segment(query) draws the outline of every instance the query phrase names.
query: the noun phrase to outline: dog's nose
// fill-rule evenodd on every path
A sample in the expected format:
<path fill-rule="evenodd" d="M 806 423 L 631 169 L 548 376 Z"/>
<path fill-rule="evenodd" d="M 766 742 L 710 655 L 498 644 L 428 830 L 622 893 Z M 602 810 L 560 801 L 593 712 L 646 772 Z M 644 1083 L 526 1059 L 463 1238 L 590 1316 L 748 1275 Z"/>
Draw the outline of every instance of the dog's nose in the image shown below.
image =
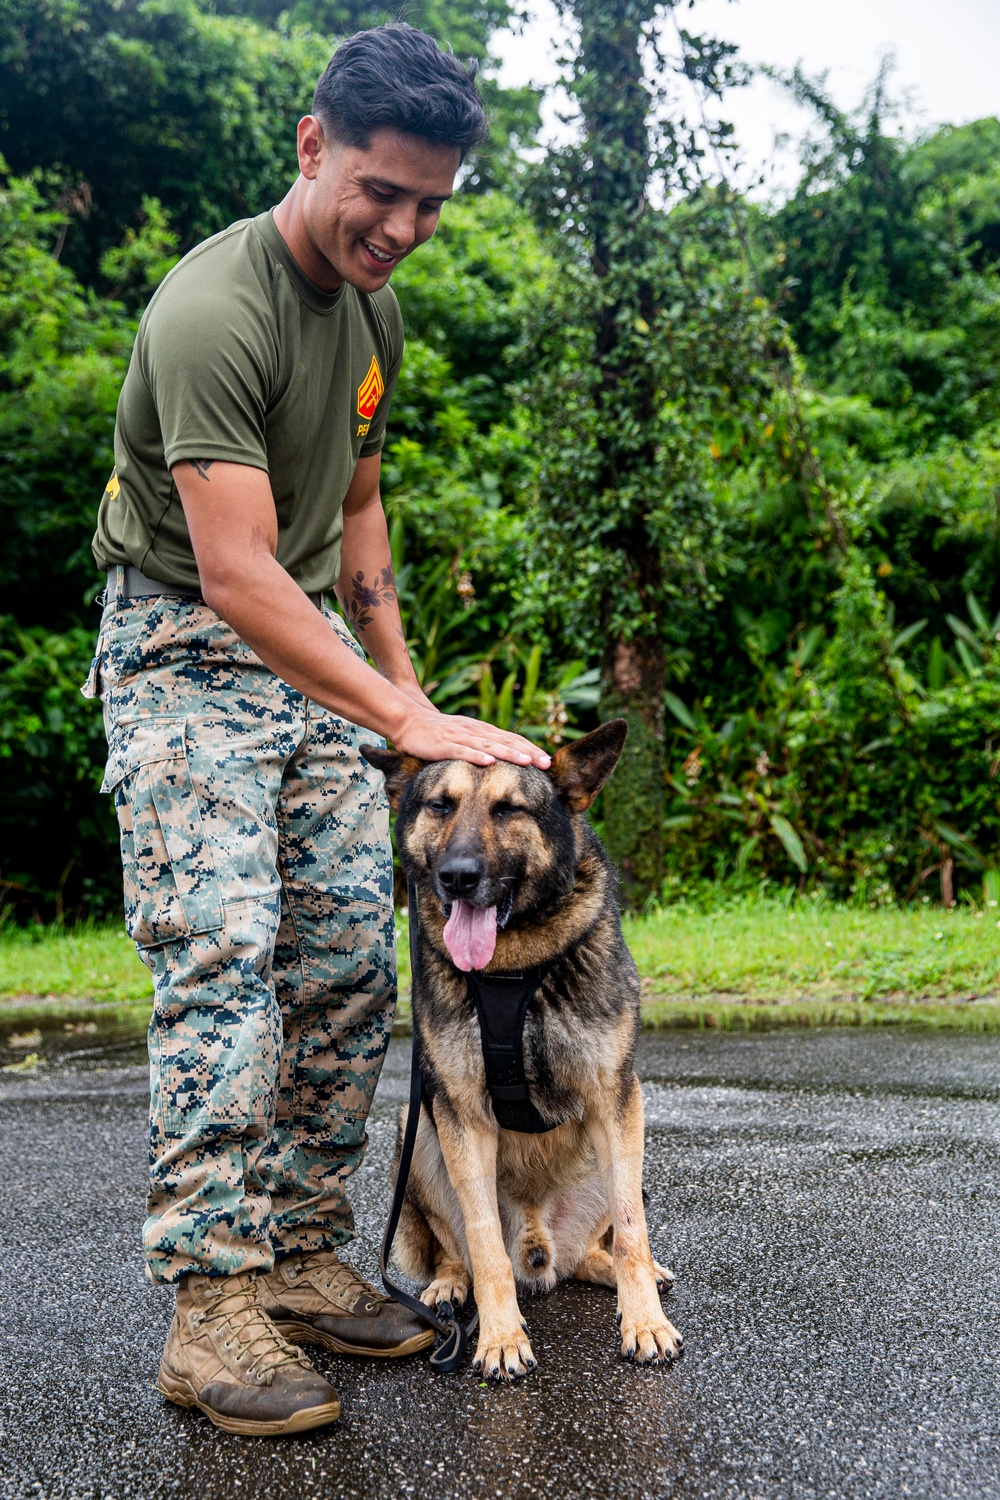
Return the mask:
<path fill-rule="evenodd" d="M 438 877 L 443 893 L 454 898 L 466 898 L 474 892 L 481 880 L 482 870 L 480 861 L 472 856 L 464 855 L 453 855 L 445 859 L 437 870 Z"/>

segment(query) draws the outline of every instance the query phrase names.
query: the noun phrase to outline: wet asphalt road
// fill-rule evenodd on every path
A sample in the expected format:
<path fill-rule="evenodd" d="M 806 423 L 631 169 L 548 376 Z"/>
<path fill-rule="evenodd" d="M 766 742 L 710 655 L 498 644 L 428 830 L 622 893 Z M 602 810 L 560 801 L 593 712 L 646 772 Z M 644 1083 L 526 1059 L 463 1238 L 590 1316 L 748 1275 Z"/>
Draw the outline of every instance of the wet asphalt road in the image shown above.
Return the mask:
<path fill-rule="evenodd" d="M 470 1372 L 434 1378 L 419 1358 L 394 1366 L 318 1356 L 340 1391 L 345 1413 L 337 1427 L 299 1439 L 269 1442 L 222 1435 L 201 1416 L 166 1405 L 153 1389 L 156 1365 L 171 1313 L 171 1294 L 145 1284 L 138 1247 L 143 1191 L 145 1072 L 134 1048 L 64 1060 L 32 1078 L 0 1073 L 0 1496 L 37 1500 L 274 1497 L 616 1497 L 992 1497 L 1000 1496 L 1000 1179 L 1000 1038 L 847 1032 L 646 1036 L 639 1061 L 647 1102 L 647 1171 L 653 1251 L 678 1272 L 670 1315 L 687 1337 L 687 1357 L 673 1370 L 636 1370 L 617 1358 L 611 1293 L 570 1285 L 526 1308 L 539 1370 L 521 1386 L 484 1389 Z M 371 1122 L 371 1149 L 354 1191 L 362 1242 L 356 1260 L 371 1276 L 385 1209 L 394 1104 L 405 1095 L 408 1046 L 394 1042 Z"/>

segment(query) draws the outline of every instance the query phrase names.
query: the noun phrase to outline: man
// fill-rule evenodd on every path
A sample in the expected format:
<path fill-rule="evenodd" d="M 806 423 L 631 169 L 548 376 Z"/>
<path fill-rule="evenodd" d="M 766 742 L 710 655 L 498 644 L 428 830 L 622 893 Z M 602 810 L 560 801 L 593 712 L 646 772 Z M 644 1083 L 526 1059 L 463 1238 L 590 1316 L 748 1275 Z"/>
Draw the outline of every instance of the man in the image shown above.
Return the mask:
<path fill-rule="evenodd" d="M 114 791 L 120 824 L 128 929 L 156 981 L 151 1031 L 150 1185 L 144 1243 L 150 1279 L 177 1285 L 177 1308 L 159 1369 L 159 1390 L 230 1431 L 266 1435 L 306 1430 L 337 1418 L 338 1396 L 289 1338 L 383 1358 L 407 1354 L 431 1342 L 425 1325 L 363 1281 L 336 1253 L 354 1232 L 345 1183 L 365 1153 L 365 1124 L 392 1023 L 395 971 L 387 810 L 380 782 L 358 752 L 376 733 L 418 758 L 549 764 L 531 743 L 481 722 L 439 714 L 419 688 L 405 648 L 379 491 L 379 457 L 404 340 L 389 276 L 400 260 L 432 235 L 465 153 L 484 138 L 484 113 L 471 75 L 420 31 L 397 24 L 350 37 L 327 67 L 297 134 L 300 176 L 275 210 L 238 224 L 194 249 L 161 284 L 143 319 L 118 409 L 115 471 L 101 503 L 94 555 L 110 581 L 89 693 L 101 691 L 110 748 L 105 787 Z M 320 597 L 335 587 L 365 650 Z"/>

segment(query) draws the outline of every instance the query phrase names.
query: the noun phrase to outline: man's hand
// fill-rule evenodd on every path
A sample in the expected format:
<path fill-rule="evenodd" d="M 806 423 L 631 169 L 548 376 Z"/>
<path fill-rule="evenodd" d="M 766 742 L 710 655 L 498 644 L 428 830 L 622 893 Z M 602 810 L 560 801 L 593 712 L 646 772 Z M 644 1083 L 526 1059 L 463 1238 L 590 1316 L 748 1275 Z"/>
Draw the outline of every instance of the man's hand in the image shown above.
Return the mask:
<path fill-rule="evenodd" d="M 402 738 L 393 737 L 393 746 L 423 760 L 462 759 L 485 765 L 497 759 L 513 761 L 520 764 L 532 763 L 546 769 L 551 759 L 536 746 L 519 735 L 503 731 L 487 723 L 457 715 L 445 715 L 430 705 L 428 710 L 416 710 L 402 732 Z"/>
<path fill-rule="evenodd" d="M 276 559 L 278 524 L 267 473 L 251 466 L 203 460 L 179 462 L 171 470 L 184 508 L 206 602 L 226 620 L 267 666 L 308 698 L 390 740 L 400 750 L 426 760 L 454 758 L 485 766 L 497 759 L 548 769 L 551 757 L 523 737 L 475 720 L 441 714 L 424 699 L 411 670 L 405 675 L 397 657 L 392 665 L 405 681 L 401 688 L 369 667 L 339 638 Z"/>

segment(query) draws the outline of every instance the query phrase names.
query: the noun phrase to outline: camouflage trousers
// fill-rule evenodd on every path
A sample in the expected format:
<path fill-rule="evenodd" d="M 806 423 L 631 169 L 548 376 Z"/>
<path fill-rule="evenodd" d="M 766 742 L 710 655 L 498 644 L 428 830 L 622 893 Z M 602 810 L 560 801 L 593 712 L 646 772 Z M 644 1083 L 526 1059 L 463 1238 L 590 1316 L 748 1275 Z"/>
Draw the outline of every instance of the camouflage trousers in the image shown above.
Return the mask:
<path fill-rule="evenodd" d="M 276 677 L 205 603 L 178 598 L 127 599 L 110 587 L 87 693 L 103 699 L 109 752 L 104 789 L 114 793 L 120 827 L 127 929 L 154 978 L 155 996 L 149 1038 L 151 1091 L 148 1214 L 142 1236 L 151 1280 L 172 1283 L 191 1270 L 217 1274 L 270 1269 L 276 1257 L 343 1244 L 354 1232 L 345 1183 L 365 1155 L 366 1121 L 390 1033 L 395 1003 L 395 957 L 388 813 L 380 776 L 361 759 L 358 745 L 378 738 L 317 706 Z M 361 651 L 337 616 L 325 610 L 329 627 Z"/>

